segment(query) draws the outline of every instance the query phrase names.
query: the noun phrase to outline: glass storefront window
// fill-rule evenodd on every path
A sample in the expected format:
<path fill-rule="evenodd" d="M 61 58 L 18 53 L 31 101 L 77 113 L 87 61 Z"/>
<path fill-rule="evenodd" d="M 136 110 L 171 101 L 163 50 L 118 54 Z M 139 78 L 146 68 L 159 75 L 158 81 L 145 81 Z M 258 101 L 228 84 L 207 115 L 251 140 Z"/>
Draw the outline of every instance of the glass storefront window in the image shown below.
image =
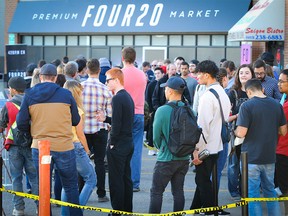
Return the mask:
<path fill-rule="evenodd" d="M 82 46 L 90 46 L 90 36 L 79 36 L 79 45 Z"/>
<path fill-rule="evenodd" d="M 184 35 L 183 38 L 183 45 L 186 46 L 195 46 L 196 44 L 196 36 L 194 35 Z"/>
<path fill-rule="evenodd" d="M 197 60 L 201 62 L 201 61 L 206 60 L 210 60 L 214 61 L 219 67 L 219 63 L 221 59 L 225 57 L 225 50 L 224 48 L 220 48 L 210 47 L 208 48 L 197 48 Z"/>
<path fill-rule="evenodd" d="M 33 45 L 36 46 L 42 46 L 43 44 L 43 37 L 41 36 L 33 36 Z"/>
<path fill-rule="evenodd" d="M 49 46 L 54 46 L 54 36 L 44 36 L 44 45 Z"/>
<path fill-rule="evenodd" d="M 212 35 L 212 46 L 225 46 L 225 36 L 223 35 Z"/>
<path fill-rule="evenodd" d="M 128 46 L 132 46 L 133 44 L 133 36 L 131 35 L 124 35 L 124 44 L 122 45 Z"/>
<path fill-rule="evenodd" d="M 28 45 L 32 45 L 32 37 L 30 36 L 22 36 L 22 43 Z"/>
<path fill-rule="evenodd" d="M 122 36 L 118 36 L 110 35 L 112 36 L 108 36 L 107 45 L 110 46 L 114 46 L 112 45 L 117 46 L 118 44 L 118 46 L 120 45 L 121 47 L 122 43 Z"/>
<path fill-rule="evenodd" d="M 148 35 L 136 35 L 135 38 L 135 45 L 138 46 L 149 46 L 150 44 L 150 36 Z"/>
<path fill-rule="evenodd" d="M 78 45 L 78 37 L 76 36 L 67 36 L 67 45 L 74 46 L 74 45 Z"/>
<path fill-rule="evenodd" d="M 169 45 L 172 46 L 181 46 L 182 44 L 182 42 L 181 35 L 170 35 L 169 38 Z"/>
<path fill-rule="evenodd" d="M 105 36 L 92 36 L 92 44 L 90 45 L 95 46 L 105 46 L 106 44 L 106 40 Z"/>
<path fill-rule="evenodd" d="M 236 41 L 228 41 L 227 39 L 227 46 L 240 46 L 240 42 Z"/>
<path fill-rule="evenodd" d="M 171 48 L 169 48 L 169 57 L 168 57 L 171 61 L 173 64 L 174 59 L 179 56 L 182 56 L 184 58 L 186 62 L 190 62 L 193 59 L 195 59 L 195 48 L 191 48 L 177 47 L 173 48 L 175 47 Z"/>
<path fill-rule="evenodd" d="M 167 35 L 152 35 L 152 45 L 161 46 L 167 46 L 167 37 L 168 39 Z"/>
<path fill-rule="evenodd" d="M 240 64 L 241 54 L 241 50 L 240 46 L 239 48 L 234 47 L 236 48 L 227 48 L 226 51 L 226 58 L 234 62 L 236 67 L 238 67 Z"/>
<path fill-rule="evenodd" d="M 66 37 L 64 36 L 56 36 L 56 46 L 65 46 L 66 44 Z"/>
<path fill-rule="evenodd" d="M 198 35 L 198 46 L 210 46 L 210 35 Z"/>

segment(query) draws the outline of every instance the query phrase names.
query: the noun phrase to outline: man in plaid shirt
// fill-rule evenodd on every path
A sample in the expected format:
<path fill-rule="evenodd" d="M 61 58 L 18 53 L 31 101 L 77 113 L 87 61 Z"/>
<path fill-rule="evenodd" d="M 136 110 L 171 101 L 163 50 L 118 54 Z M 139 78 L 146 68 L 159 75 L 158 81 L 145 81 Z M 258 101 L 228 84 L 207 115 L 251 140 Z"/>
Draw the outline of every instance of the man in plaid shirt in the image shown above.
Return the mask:
<path fill-rule="evenodd" d="M 95 169 L 97 177 L 97 188 L 98 202 L 106 202 L 110 199 L 106 196 L 105 183 L 105 173 L 104 160 L 106 153 L 106 149 L 108 134 L 108 124 L 106 123 L 96 121 L 97 111 L 103 110 L 106 116 L 111 116 L 112 110 L 111 105 L 112 97 L 112 93 L 108 90 L 107 86 L 99 81 L 100 65 L 98 59 L 90 59 L 87 63 L 87 70 L 89 77 L 86 81 L 82 82 L 84 88 L 83 93 L 83 101 L 85 112 L 85 124 L 84 131 L 89 147 L 94 153 L 94 157 Z"/>

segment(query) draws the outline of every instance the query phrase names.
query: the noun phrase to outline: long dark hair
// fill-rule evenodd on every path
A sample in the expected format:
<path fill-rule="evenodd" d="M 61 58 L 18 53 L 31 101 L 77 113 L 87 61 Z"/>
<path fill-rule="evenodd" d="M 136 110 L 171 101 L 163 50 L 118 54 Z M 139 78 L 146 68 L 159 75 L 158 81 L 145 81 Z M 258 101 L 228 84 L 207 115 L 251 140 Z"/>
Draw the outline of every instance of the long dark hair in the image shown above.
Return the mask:
<path fill-rule="evenodd" d="M 255 78 L 255 74 L 253 69 L 251 65 L 249 64 L 242 64 L 237 70 L 235 77 L 234 86 L 233 84 L 232 89 L 237 90 L 235 91 L 240 92 L 241 90 L 242 85 L 239 78 L 239 73 L 241 69 L 246 67 L 249 68 L 250 71 L 252 75 L 252 78 Z"/>

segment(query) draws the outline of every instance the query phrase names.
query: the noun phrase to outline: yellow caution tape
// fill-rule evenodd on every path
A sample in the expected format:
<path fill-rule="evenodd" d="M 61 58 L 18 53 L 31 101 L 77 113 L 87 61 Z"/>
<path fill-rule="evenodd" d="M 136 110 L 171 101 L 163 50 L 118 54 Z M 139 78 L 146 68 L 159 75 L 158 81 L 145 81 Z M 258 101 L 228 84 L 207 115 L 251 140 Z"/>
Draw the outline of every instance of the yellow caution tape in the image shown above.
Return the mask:
<path fill-rule="evenodd" d="M 250 202 L 275 201 L 287 201 L 288 197 L 282 197 L 278 198 L 243 198 L 238 202 L 220 206 L 215 207 L 201 208 L 197 209 L 180 211 L 176 212 L 172 212 L 161 214 L 136 213 L 127 212 L 96 207 L 90 206 L 83 206 L 70 203 L 57 200 L 53 199 L 50 199 L 50 203 L 68 207 L 78 208 L 81 209 L 94 211 L 106 213 L 115 213 L 124 215 L 139 216 L 151 216 L 155 215 L 160 216 L 172 216 L 179 215 L 196 214 L 222 210 L 226 209 L 239 207 L 247 205 L 249 201 Z M 4 189 L 3 185 L 0 189 L 1 192 L 5 192 L 22 197 L 35 200 L 39 200 L 39 196 L 31 194 Z"/>

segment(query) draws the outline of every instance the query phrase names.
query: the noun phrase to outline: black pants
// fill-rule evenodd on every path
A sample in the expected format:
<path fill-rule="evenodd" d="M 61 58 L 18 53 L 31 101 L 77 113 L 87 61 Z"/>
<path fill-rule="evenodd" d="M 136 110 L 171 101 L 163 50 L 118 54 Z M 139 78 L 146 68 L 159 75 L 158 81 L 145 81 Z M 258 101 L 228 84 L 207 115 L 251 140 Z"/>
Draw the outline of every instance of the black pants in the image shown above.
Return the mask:
<path fill-rule="evenodd" d="M 108 136 L 108 131 L 104 129 L 101 129 L 101 130 L 94 134 L 85 134 L 89 148 L 90 150 L 94 152 L 94 156 L 95 170 L 97 178 L 97 193 L 98 197 L 103 197 L 106 195 L 105 184 L 105 171 L 104 160 L 106 153 L 107 140 Z"/>
<path fill-rule="evenodd" d="M 196 190 L 194 196 L 190 209 L 193 209 L 209 207 L 215 206 L 213 195 L 212 183 L 210 179 L 211 177 L 213 167 L 217 162 L 218 155 L 216 154 L 212 154 L 214 155 L 211 155 L 205 159 L 203 161 L 201 164 L 196 166 L 196 173 L 195 180 L 197 187 L 196 185 Z"/>
<path fill-rule="evenodd" d="M 287 173 L 288 167 L 288 157 L 284 155 L 276 154 L 275 174 L 275 186 L 280 188 L 281 191 L 285 196 L 288 195 L 288 171 Z"/>
<path fill-rule="evenodd" d="M 154 147 L 153 140 L 153 124 L 155 112 L 154 111 L 151 115 L 151 116 L 149 120 L 148 129 L 147 134 L 148 132 L 148 145 L 152 147 Z"/>
<path fill-rule="evenodd" d="M 131 178 L 131 170 L 130 163 L 132 156 L 133 152 L 133 148 L 131 145 L 131 150 L 126 154 L 120 153 L 116 149 L 112 149 L 108 148 L 107 151 L 109 182 L 111 205 L 114 210 L 120 210 L 130 212 L 132 212 L 133 206 L 133 184 Z"/>

